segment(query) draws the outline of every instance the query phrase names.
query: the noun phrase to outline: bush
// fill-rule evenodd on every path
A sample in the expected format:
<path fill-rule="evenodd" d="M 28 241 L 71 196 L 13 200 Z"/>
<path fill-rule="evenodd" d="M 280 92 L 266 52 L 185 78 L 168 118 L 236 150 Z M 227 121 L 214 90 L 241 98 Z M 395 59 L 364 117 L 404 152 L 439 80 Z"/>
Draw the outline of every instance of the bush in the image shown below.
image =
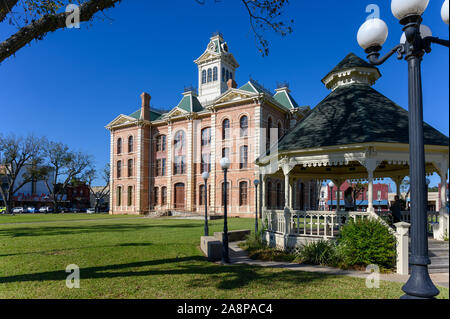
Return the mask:
<path fill-rule="evenodd" d="M 330 265 L 335 266 L 339 265 L 341 261 L 340 252 L 335 242 L 331 241 L 319 240 L 320 241 L 315 241 L 302 245 L 297 255 L 297 261 L 302 263 L 320 265 Z"/>
<path fill-rule="evenodd" d="M 342 229 L 338 240 L 338 244 L 342 250 L 344 264 L 350 266 L 366 266 L 370 264 L 375 264 L 382 268 L 390 269 L 394 268 L 396 260 L 396 238 L 389 232 L 388 228 L 379 221 L 374 219 L 362 219 L 355 222 L 352 220 L 346 225 Z"/>
<path fill-rule="evenodd" d="M 281 250 L 274 248 L 270 248 L 266 243 L 262 241 L 262 237 L 260 233 L 247 236 L 246 241 L 240 244 L 240 247 L 248 252 L 250 258 L 253 259 L 269 261 L 280 261 L 291 262 L 295 259 L 295 255 L 287 253 Z"/>

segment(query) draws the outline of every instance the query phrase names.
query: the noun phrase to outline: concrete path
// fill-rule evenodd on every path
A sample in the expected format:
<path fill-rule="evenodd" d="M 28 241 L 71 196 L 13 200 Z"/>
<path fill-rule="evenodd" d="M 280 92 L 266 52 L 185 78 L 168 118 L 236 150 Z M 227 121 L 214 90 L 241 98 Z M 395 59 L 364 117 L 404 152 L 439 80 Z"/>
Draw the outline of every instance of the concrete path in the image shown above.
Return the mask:
<path fill-rule="evenodd" d="M 317 272 L 332 275 L 342 275 L 359 278 L 366 278 L 369 273 L 368 272 L 352 270 L 343 270 L 336 268 L 324 266 L 310 265 L 283 262 L 253 260 L 249 258 L 247 252 L 238 247 L 239 242 L 231 242 L 229 245 L 230 261 L 234 264 L 245 264 L 266 267 L 282 268 L 288 270 L 296 270 L 310 272 Z M 429 274 L 435 285 L 438 285 L 442 287 L 449 288 L 449 273 L 437 273 L 433 274 Z M 382 280 L 396 282 L 401 282 L 405 283 L 409 277 L 408 275 L 389 274 L 380 274 L 380 279 Z"/>

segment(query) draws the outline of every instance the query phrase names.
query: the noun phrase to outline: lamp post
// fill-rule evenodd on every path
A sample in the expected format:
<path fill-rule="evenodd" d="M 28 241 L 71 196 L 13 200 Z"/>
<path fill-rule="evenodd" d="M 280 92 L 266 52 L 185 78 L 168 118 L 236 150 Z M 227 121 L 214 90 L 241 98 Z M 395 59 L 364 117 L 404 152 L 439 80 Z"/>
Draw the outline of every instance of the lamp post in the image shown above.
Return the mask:
<path fill-rule="evenodd" d="M 379 52 L 388 36 L 388 28 L 385 22 L 377 18 L 367 20 L 359 29 L 357 39 L 360 46 L 364 49 L 371 64 L 376 65 L 381 65 L 396 52 L 398 60 L 404 57 L 408 64 L 408 74 L 409 88 L 408 92 L 409 108 L 410 172 L 411 188 L 411 274 L 409 279 L 402 289 L 406 294 L 401 298 L 434 298 L 439 292 L 430 279 L 427 265 L 431 263 L 428 254 L 428 246 L 425 197 L 426 193 L 423 123 L 423 110 L 421 76 L 421 63 L 423 55 L 431 52 L 431 43 L 439 44 L 448 47 L 449 41 L 433 37 L 428 27 L 421 25 L 423 13 L 428 6 L 429 0 L 391 0 L 391 9 L 393 14 L 403 26 L 404 35 L 399 44 L 392 49 L 384 56 L 380 58 Z M 444 23 L 449 24 L 448 0 L 444 1 L 441 13 Z"/>
<path fill-rule="evenodd" d="M 227 215 L 227 171 L 230 166 L 230 160 L 226 157 L 225 157 L 220 160 L 221 169 L 222 168 L 224 172 L 224 199 L 223 197 L 224 203 L 224 228 L 222 238 L 222 263 L 229 263 L 229 257 L 228 236 Z"/>
<path fill-rule="evenodd" d="M 257 235 L 258 231 L 258 206 L 257 201 L 258 195 L 257 191 L 259 183 L 260 183 L 258 179 L 256 179 L 254 180 L 255 190 L 255 235 Z"/>
<path fill-rule="evenodd" d="M 332 208 L 333 192 L 334 183 L 331 180 L 330 183 L 328 185 L 330 188 L 330 204 L 329 209 L 331 212 Z"/>
<path fill-rule="evenodd" d="M 208 220 L 207 213 L 207 181 L 209 177 L 209 173 L 206 171 L 202 173 L 202 178 L 204 179 L 205 185 L 204 204 L 205 202 L 205 217 L 204 232 L 204 236 L 209 236 Z"/>

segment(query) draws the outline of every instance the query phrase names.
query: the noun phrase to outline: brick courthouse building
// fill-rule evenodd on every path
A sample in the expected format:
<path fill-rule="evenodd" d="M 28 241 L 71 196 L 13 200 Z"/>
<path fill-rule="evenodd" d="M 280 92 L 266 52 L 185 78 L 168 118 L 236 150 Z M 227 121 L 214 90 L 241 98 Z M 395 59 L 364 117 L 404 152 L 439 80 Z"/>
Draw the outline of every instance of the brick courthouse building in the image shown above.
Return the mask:
<path fill-rule="evenodd" d="M 310 111 L 309 107 L 300 107 L 292 97 L 288 85 L 279 85 L 275 92 L 271 92 L 252 80 L 238 88 L 235 81 L 238 64 L 220 33 L 211 37 L 204 53 L 195 62 L 198 67 L 198 93 L 193 89 L 186 89 L 177 105 L 165 113 L 151 109 L 149 93 L 142 93 L 140 109 L 129 115 L 120 115 L 106 126 L 110 133 L 111 190 L 110 214 L 143 214 L 155 211 L 176 211 L 200 213 L 204 212 L 204 199 L 205 186 L 201 174 L 207 169 L 210 173 L 207 190 L 209 212 L 219 214 L 223 213 L 224 176 L 219 162 L 222 157 L 227 156 L 232 162 L 227 176 L 229 193 L 229 214 L 243 216 L 254 213 L 255 195 L 254 179 L 259 177 L 259 172 L 254 163 L 255 159 L 265 152 L 282 135 L 299 121 Z M 273 180 L 268 183 L 270 189 L 266 190 L 266 200 L 274 207 L 284 207 L 284 183 L 280 180 Z M 310 191 L 298 195 L 305 197 L 304 203 L 310 208 L 314 206 Z M 303 182 L 301 190 L 312 188 L 313 182 Z"/>

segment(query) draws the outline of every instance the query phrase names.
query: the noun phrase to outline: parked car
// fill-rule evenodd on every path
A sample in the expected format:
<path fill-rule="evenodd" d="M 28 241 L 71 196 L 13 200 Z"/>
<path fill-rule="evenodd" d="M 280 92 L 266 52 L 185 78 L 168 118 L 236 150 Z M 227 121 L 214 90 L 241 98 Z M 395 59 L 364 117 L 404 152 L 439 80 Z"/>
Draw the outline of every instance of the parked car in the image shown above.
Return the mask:
<path fill-rule="evenodd" d="M 6 207 L 0 207 L 0 214 L 5 214 L 6 212 Z"/>
<path fill-rule="evenodd" d="M 34 214 L 36 211 L 37 210 L 33 207 L 31 206 L 27 208 L 27 212 L 30 213 Z"/>
<path fill-rule="evenodd" d="M 95 208 L 88 208 L 86 212 L 89 214 L 91 214 L 95 213 Z"/>
<path fill-rule="evenodd" d="M 40 213 L 52 213 L 54 211 L 52 207 L 46 206 L 42 206 L 44 207 L 40 207 L 39 210 Z"/>
<path fill-rule="evenodd" d="M 16 214 L 20 213 L 20 214 L 25 212 L 24 208 L 22 207 L 16 207 L 12 209 L 12 213 Z"/>
<path fill-rule="evenodd" d="M 78 208 L 73 207 L 71 208 L 70 209 L 71 214 L 72 213 L 76 213 L 79 212 Z"/>

